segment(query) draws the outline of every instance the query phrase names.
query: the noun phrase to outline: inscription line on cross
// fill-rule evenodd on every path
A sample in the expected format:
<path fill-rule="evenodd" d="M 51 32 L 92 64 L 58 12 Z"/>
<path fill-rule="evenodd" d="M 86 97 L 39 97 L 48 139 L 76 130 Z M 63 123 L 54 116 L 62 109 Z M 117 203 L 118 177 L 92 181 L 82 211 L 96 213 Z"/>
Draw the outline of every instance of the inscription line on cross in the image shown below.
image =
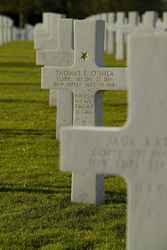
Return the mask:
<path fill-rule="evenodd" d="M 112 68 L 100 67 L 103 65 L 104 47 L 104 32 L 105 28 L 104 21 L 88 22 L 90 21 L 75 21 L 74 32 L 74 65 L 67 67 L 46 67 L 43 69 L 42 76 L 43 87 L 47 88 L 62 89 L 67 89 L 73 91 L 73 98 L 74 102 L 73 107 L 73 126 L 95 126 L 95 96 L 98 91 L 126 89 L 126 72 L 125 68 Z M 79 187 L 79 183 L 86 179 L 81 175 L 76 174 L 78 173 L 73 173 L 72 182 L 72 200 L 78 202 L 81 200 L 77 195 L 77 191 Z M 98 184 L 93 188 L 94 190 L 93 199 L 96 200 L 96 192 L 102 193 L 102 189 L 98 191 L 99 184 L 104 187 L 104 176 L 90 176 L 88 178 L 92 184 L 92 177 Z M 80 193 L 80 198 L 83 194 L 81 188 Z M 100 199 L 104 199 L 103 194 Z"/>
<path fill-rule="evenodd" d="M 80 183 L 83 188 L 87 189 L 87 185 L 86 177 L 89 175 L 94 176 L 102 174 L 119 175 L 126 179 L 128 186 L 128 250 L 165 250 L 167 245 L 166 234 L 167 236 L 167 220 L 166 216 L 167 206 L 167 201 L 166 197 L 167 189 L 167 183 L 166 179 L 167 173 L 167 134 L 166 130 L 167 122 L 166 114 L 167 110 L 167 86 L 166 81 L 167 77 L 167 73 L 165 65 L 167 64 L 167 51 L 165 50 L 167 41 L 167 35 L 165 32 L 157 33 L 150 30 L 149 32 L 139 30 L 129 37 L 128 52 L 128 88 L 130 92 L 129 99 L 129 122 L 125 128 L 63 128 L 61 138 L 61 170 L 76 172 L 81 175 L 85 176 L 85 182 Z M 82 195 L 82 202 L 87 203 L 87 197 Z M 84 194 L 89 194 L 86 190 Z M 94 202 L 93 198 L 90 203 Z"/>

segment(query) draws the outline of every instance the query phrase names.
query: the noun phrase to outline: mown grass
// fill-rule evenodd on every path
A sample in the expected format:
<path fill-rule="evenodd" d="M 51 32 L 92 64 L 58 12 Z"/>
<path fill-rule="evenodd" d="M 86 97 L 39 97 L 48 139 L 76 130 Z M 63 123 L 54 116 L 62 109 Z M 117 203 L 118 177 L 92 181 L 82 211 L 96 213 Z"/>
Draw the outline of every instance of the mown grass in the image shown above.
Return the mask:
<path fill-rule="evenodd" d="M 15 42 L 0 48 L 0 249 L 9 250 L 35 249 L 48 250 L 124 250 L 126 245 L 125 237 L 126 233 L 126 186 L 122 179 L 117 177 L 107 178 L 105 183 L 106 187 L 106 201 L 104 205 L 97 206 L 91 205 L 72 204 L 70 201 L 70 195 L 71 175 L 68 173 L 63 173 L 59 171 L 59 142 L 55 140 L 55 125 L 56 109 L 48 107 L 48 91 L 40 90 L 40 68 L 35 66 L 35 57 L 32 42 Z M 114 92 L 105 94 L 105 125 L 112 125 L 121 126 L 124 124 L 126 117 L 127 100 L 125 92 Z M 125 62 L 115 62 L 113 58 L 107 55 L 105 59 L 107 65 L 125 65 Z"/>

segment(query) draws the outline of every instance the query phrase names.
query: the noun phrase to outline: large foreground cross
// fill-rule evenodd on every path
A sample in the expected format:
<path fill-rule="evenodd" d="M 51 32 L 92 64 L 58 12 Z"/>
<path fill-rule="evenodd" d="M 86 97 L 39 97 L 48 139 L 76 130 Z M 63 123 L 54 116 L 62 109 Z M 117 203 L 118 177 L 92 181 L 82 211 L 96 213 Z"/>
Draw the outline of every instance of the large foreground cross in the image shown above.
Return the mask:
<path fill-rule="evenodd" d="M 128 74 L 129 102 L 129 121 L 124 128 L 64 128 L 62 132 L 61 141 L 61 169 L 64 171 L 71 171 L 83 176 L 84 181 L 80 183 L 85 189 L 85 194 L 81 198 L 81 202 L 97 203 L 95 200 L 89 200 L 87 197 L 88 192 L 87 185 L 90 193 L 97 184 L 95 180 L 95 175 L 107 174 L 123 176 L 127 182 L 128 186 L 128 250 L 166 250 L 167 246 L 167 218 L 166 214 L 167 208 L 167 109 L 167 72 L 166 68 L 167 62 L 167 52 L 166 48 L 167 40 L 167 36 L 166 32 L 157 34 L 152 31 L 135 33 L 130 37 L 128 53 Z M 90 185 L 87 181 L 90 175 L 94 176 L 94 180 L 92 179 L 92 190 Z"/>
<path fill-rule="evenodd" d="M 125 68 L 110 68 L 100 67 L 103 65 L 104 47 L 104 21 L 91 22 L 87 21 L 75 21 L 74 32 L 74 49 L 75 47 L 74 65 L 70 67 L 44 67 L 42 75 L 42 84 L 43 88 L 54 88 L 58 90 L 62 89 L 66 89 L 73 92 L 74 103 L 73 104 L 73 126 L 95 126 L 96 124 L 100 124 L 98 117 L 102 118 L 102 104 L 100 109 L 95 110 L 95 96 L 98 91 L 105 90 L 126 90 L 126 72 Z M 84 190 L 80 183 L 84 182 L 85 178 L 81 175 L 79 177 L 77 171 L 73 175 L 72 200 L 78 202 L 80 201 L 80 196 Z M 90 199 L 94 199 L 96 202 L 96 192 L 101 193 L 100 200 L 102 200 L 104 192 L 101 190 L 97 190 L 96 187 L 92 191 Z M 98 184 L 97 188 L 104 185 L 104 181 L 103 176 L 96 176 L 95 178 Z M 91 186 L 93 176 L 89 175 L 90 184 Z M 78 189 L 80 194 L 78 195 Z"/>

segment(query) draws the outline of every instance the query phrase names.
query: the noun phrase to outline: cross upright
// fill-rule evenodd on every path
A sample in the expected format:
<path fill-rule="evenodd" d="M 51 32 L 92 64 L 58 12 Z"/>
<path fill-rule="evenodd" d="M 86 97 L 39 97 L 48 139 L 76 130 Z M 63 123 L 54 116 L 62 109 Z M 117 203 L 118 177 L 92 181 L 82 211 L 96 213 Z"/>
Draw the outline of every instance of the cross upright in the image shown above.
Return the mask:
<path fill-rule="evenodd" d="M 51 66 L 69 66 L 73 64 L 74 62 L 74 54 L 73 33 L 73 19 L 62 19 L 56 17 L 58 16 L 54 16 L 53 15 L 50 29 L 51 31 L 50 37 L 40 41 L 40 46 L 37 50 L 36 57 L 36 61 L 38 65 Z"/>
<path fill-rule="evenodd" d="M 166 48 L 167 40 L 167 34 L 164 32 L 157 33 L 151 30 L 136 32 L 129 37 L 128 52 L 128 71 L 127 75 L 129 94 L 129 119 L 124 128 L 63 128 L 61 138 L 61 169 L 64 171 L 71 171 L 83 176 L 83 181 L 81 184 L 85 190 L 85 196 L 80 197 L 80 202 L 97 203 L 97 201 L 92 199 L 88 195 L 88 187 L 90 194 L 96 184 L 95 179 L 96 175 L 106 174 L 123 176 L 128 183 L 128 250 L 165 250 L 167 245 L 167 219 L 166 215 L 167 207 L 167 183 L 166 179 L 167 173 L 167 82 L 167 72 L 166 68 L 167 62 L 167 52 Z M 89 184 L 90 178 L 86 178 L 94 174 L 94 181 L 92 177 L 92 185 Z"/>
<path fill-rule="evenodd" d="M 54 33 L 55 27 L 57 24 L 56 19 L 61 19 L 62 17 L 62 15 L 61 14 L 53 13 L 43 13 L 43 22 L 42 24 L 38 24 L 35 28 L 34 33 L 34 45 L 35 49 L 39 49 L 43 46 L 45 46 L 44 43 L 45 45 L 44 40 L 47 44 L 47 40 L 51 38 L 53 33 Z"/>
<path fill-rule="evenodd" d="M 42 84 L 43 88 L 68 89 L 73 93 L 73 126 L 93 126 L 102 124 L 101 118 L 102 116 L 102 104 L 97 110 L 95 107 L 98 100 L 94 97 L 98 91 L 105 90 L 124 90 L 126 87 L 126 70 L 123 68 L 110 68 L 102 67 L 103 63 L 104 49 L 104 32 L 105 28 L 104 21 L 84 21 L 75 21 L 74 32 L 74 65 L 69 67 L 44 67 L 42 75 Z M 81 174 L 80 176 L 74 173 L 72 177 L 72 201 L 79 201 L 78 190 L 83 179 Z M 97 190 L 99 186 L 104 186 L 104 176 L 96 176 L 96 180 L 99 184 L 94 191 L 93 196 L 96 196 L 96 192 L 100 192 L 103 190 Z M 86 190 L 80 189 L 80 194 Z M 92 177 L 93 176 L 89 176 L 91 184 Z"/>
<path fill-rule="evenodd" d="M 4 34 L 3 28 L 4 30 L 3 21 L 3 17 L 4 16 L 0 15 L 0 45 L 3 45 L 4 41 L 4 39 L 3 32 Z"/>

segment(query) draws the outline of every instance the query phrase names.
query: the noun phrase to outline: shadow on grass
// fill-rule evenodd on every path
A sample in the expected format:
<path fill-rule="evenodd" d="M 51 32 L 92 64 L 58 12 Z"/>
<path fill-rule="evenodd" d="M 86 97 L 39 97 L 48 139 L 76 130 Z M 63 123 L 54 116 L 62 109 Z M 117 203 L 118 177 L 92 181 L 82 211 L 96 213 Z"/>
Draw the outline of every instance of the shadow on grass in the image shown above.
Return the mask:
<path fill-rule="evenodd" d="M 110 191 L 106 191 L 105 193 L 106 197 L 105 202 L 107 204 L 111 203 L 116 204 L 125 203 L 126 205 L 127 201 L 127 195 L 125 190 L 125 192 L 121 191 L 122 192 Z"/>
<path fill-rule="evenodd" d="M 47 130 L 42 129 L 36 130 L 38 129 L 17 129 L 19 130 L 13 129 L 0 129 L 0 136 L 4 136 L 4 135 L 8 137 L 13 136 L 21 135 L 26 136 L 31 136 L 35 135 L 34 136 L 44 135 L 48 134 L 46 135 L 54 135 L 55 137 L 55 130 L 51 130 L 45 129 Z"/>
<path fill-rule="evenodd" d="M 21 67 L 32 68 L 40 68 L 40 66 L 36 66 L 35 63 L 28 62 L 30 63 L 24 62 L 16 62 L 12 61 L 14 62 L 6 62 L 0 63 L 0 68 L 5 68 L 3 67 L 7 68 L 5 67 L 9 68 L 12 67 L 10 68 L 16 67 L 18 67 L 21 68 L 19 67 L 23 68 Z"/>
<path fill-rule="evenodd" d="M 45 91 L 40 89 L 39 90 L 40 85 L 40 81 L 38 82 L 29 82 L 25 83 L 21 82 L 17 83 L 19 82 L 14 82 L 10 81 L 12 82 L 6 82 L 5 84 L 4 80 L 2 83 L 0 80 L 0 87 L 3 86 L 5 86 L 7 88 L 8 85 L 20 87 L 21 86 L 22 87 L 26 87 L 31 86 L 38 87 L 38 89 L 36 90 L 41 91 Z"/>
<path fill-rule="evenodd" d="M 55 186 L 55 185 L 51 188 L 50 186 L 49 188 L 40 186 L 28 186 L 13 184 L 0 184 L 0 193 L 7 192 L 15 192 L 32 193 L 36 193 L 51 194 L 62 193 L 66 192 L 69 193 L 70 191 L 70 187 L 68 186 L 64 186 L 64 187 L 56 185 L 58 186 Z"/>
<path fill-rule="evenodd" d="M 44 104 L 48 105 L 48 101 L 46 100 L 47 101 L 43 100 L 45 101 L 33 100 L 28 100 L 14 99 L 3 99 L 5 100 L 1 99 L 0 100 L 0 104 L 8 103 L 8 104 L 12 103 L 10 104 L 17 103 L 21 103 L 19 104 L 24 103 L 22 104 L 26 103 L 31 104 L 29 103 L 36 104 Z"/>

